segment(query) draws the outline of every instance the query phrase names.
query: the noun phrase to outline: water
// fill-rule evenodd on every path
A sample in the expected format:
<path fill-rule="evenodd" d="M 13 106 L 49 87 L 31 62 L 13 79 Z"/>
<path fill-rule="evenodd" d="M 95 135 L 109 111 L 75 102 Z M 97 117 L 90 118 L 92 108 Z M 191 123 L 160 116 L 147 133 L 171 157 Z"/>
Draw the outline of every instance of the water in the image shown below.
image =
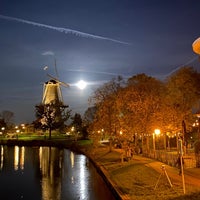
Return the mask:
<path fill-rule="evenodd" d="M 97 172 L 93 165 L 90 163 L 84 155 L 77 154 L 66 149 L 62 149 L 51 147 L 21 147 L 15 146 L 11 147 L 5 146 L 0 146 L 0 193 L 1 199 L 12 200 L 19 200 L 23 199 L 30 200 L 99 200 L 114 200 L 114 198 L 104 182 Z"/>

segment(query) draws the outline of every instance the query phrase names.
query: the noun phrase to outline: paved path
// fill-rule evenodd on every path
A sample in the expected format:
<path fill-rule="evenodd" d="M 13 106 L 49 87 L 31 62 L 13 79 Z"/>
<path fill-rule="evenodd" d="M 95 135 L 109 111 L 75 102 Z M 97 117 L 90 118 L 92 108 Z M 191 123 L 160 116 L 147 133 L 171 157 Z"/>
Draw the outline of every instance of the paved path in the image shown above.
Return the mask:
<path fill-rule="evenodd" d="M 164 165 L 164 167 L 172 183 L 172 185 L 182 185 L 182 177 L 183 176 L 179 175 L 179 169 L 175 167 L 172 167 L 161 162 L 151 159 L 139 156 L 134 156 L 134 159 L 139 160 L 146 160 L 149 162 L 145 165 L 152 168 L 158 172 L 163 174 L 163 170 L 162 166 Z M 193 168 L 189 169 L 184 169 L 184 178 L 186 186 L 186 191 L 187 189 L 187 187 L 192 187 L 196 189 L 199 189 L 200 187 L 200 168 Z"/>

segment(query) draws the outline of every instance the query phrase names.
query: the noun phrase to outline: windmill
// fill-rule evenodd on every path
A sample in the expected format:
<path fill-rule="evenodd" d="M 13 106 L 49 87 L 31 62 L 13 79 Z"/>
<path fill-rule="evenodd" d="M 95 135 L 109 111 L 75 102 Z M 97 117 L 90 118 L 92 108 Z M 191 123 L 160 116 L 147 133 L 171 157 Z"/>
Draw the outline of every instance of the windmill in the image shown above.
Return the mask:
<path fill-rule="evenodd" d="M 46 105 L 49 104 L 54 104 L 59 102 L 64 103 L 61 88 L 61 86 L 68 87 L 69 87 L 69 84 L 63 82 L 59 80 L 59 79 L 48 74 L 46 75 L 50 77 L 50 78 L 51 79 L 44 83 L 43 89 L 43 93 L 42 104 Z M 58 78 L 58 74 L 56 64 L 56 59 L 55 62 L 55 69 L 56 75 Z M 43 68 L 45 69 L 49 68 L 47 67 Z"/>

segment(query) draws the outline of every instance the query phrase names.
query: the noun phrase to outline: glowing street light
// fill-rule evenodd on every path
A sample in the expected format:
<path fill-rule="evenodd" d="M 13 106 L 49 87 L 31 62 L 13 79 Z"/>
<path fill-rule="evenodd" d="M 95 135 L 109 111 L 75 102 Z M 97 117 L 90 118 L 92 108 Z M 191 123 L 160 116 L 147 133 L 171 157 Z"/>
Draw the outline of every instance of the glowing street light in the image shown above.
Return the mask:
<path fill-rule="evenodd" d="M 200 55 L 200 38 L 198 38 L 193 42 L 192 46 L 193 50 L 195 53 Z"/>
<path fill-rule="evenodd" d="M 0 134 L 2 135 L 2 133 L 3 135 L 5 131 L 5 127 L 2 127 L 1 130 Z"/>
<path fill-rule="evenodd" d="M 153 135 L 153 149 L 155 153 L 156 147 L 155 140 L 155 136 L 160 134 L 160 129 L 155 129 Z"/>
<path fill-rule="evenodd" d="M 198 119 L 197 126 L 198 124 L 198 138 L 200 141 L 200 112 L 199 110 L 196 114 L 196 115 Z"/>
<path fill-rule="evenodd" d="M 160 130 L 159 129 L 155 129 L 155 131 L 154 131 L 156 135 L 159 135 L 160 134 Z"/>

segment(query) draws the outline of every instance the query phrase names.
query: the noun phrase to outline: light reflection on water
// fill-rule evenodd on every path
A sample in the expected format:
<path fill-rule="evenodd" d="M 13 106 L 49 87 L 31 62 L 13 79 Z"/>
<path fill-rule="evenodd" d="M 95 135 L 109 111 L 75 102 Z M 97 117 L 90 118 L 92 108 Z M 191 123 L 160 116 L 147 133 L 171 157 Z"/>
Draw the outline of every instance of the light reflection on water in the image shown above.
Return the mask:
<path fill-rule="evenodd" d="M 78 199 L 83 200 L 98 200 L 107 199 L 111 200 L 114 199 L 99 175 L 97 173 L 93 166 L 84 155 L 80 155 L 65 149 L 62 149 L 50 147 L 37 147 L 33 148 L 29 147 L 23 147 L 13 146 L 15 147 L 0 146 L 0 153 L 1 157 L 0 162 L 0 194 L 8 197 L 5 199 L 22 199 L 35 200 L 39 199 L 46 200 L 74 200 Z"/>
<path fill-rule="evenodd" d="M 0 164 L 0 170 L 2 170 L 3 166 L 3 160 L 4 150 L 2 145 L 0 145 L 0 153 L 1 157 Z"/>

